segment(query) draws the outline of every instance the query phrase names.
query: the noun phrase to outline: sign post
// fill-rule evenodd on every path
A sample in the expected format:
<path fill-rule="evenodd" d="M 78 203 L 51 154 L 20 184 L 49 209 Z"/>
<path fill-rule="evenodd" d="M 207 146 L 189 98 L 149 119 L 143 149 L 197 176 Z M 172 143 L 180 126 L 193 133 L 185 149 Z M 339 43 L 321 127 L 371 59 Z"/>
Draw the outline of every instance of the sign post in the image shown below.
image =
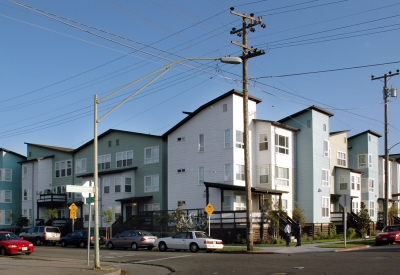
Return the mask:
<path fill-rule="evenodd" d="M 211 203 L 207 203 L 209 204 L 205 207 L 205 210 L 208 215 L 208 228 L 209 230 L 208 235 L 210 235 L 210 217 L 214 211 L 214 208 Z"/>
<path fill-rule="evenodd" d="M 350 205 L 350 196 L 345 194 L 344 194 L 339 198 L 339 202 L 342 207 L 344 207 L 344 247 L 346 247 L 346 243 L 347 225 L 347 206 Z"/>

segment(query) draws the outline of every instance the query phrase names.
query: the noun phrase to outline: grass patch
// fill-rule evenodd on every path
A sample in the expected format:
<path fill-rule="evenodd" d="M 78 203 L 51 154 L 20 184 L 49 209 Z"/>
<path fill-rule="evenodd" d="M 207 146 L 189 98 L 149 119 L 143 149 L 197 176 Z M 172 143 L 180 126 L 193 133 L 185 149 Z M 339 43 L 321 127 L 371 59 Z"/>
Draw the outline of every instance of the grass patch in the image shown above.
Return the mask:
<path fill-rule="evenodd" d="M 224 247 L 223 249 L 219 249 L 214 252 L 215 253 L 228 253 L 243 252 L 247 252 L 247 247 Z M 252 252 L 262 251 L 260 250 L 262 249 L 256 249 L 258 248 L 254 247 Z M 249 253 L 251 253 L 250 251 Z"/>
<path fill-rule="evenodd" d="M 320 245 L 316 247 L 322 248 L 351 248 L 363 246 L 367 245 L 371 245 L 370 246 L 375 244 L 375 240 L 370 239 L 372 240 L 368 240 L 364 241 L 362 240 L 350 241 L 346 241 L 346 247 L 344 245 L 344 241 L 339 242 L 337 243 L 333 243 L 324 245 Z"/>

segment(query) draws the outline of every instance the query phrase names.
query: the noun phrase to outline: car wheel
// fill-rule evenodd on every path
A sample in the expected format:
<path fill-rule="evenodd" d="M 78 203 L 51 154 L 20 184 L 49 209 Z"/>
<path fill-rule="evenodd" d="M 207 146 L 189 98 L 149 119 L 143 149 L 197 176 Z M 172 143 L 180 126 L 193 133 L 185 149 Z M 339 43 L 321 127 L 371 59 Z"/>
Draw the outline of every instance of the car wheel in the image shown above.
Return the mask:
<path fill-rule="evenodd" d="M 137 243 L 133 242 L 131 245 L 131 249 L 134 251 L 137 251 L 139 247 L 138 247 Z"/>
<path fill-rule="evenodd" d="M 107 248 L 111 250 L 114 249 L 114 246 L 112 242 L 108 242 L 107 244 Z"/>
<path fill-rule="evenodd" d="M 190 251 L 194 253 L 198 251 L 199 248 L 197 244 L 195 243 L 191 243 L 190 246 Z"/>
<path fill-rule="evenodd" d="M 3 247 L 1 247 L 0 250 L 0 255 L 2 256 L 6 256 L 7 254 L 6 249 Z"/>
<path fill-rule="evenodd" d="M 37 246 L 41 246 L 42 242 L 40 238 L 37 238 L 35 242 L 35 243 Z"/>
<path fill-rule="evenodd" d="M 85 242 L 81 241 L 79 244 L 80 249 L 81 248 L 85 248 L 86 246 Z"/>
<path fill-rule="evenodd" d="M 147 250 L 151 251 L 153 248 L 153 246 L 149 246 L 148 248 L 147 246 Z"/>
<path fill-rule="evenodd" d="M 165 242 L 160 242 L 162 243 L 159 243 L 158 247 L 160 251 L 164 252 L 167 251 L 167 244 L 166 246 Z"/>
<path fill-rule="evenodd" d="M 66 247 L 67 245 L 65 241 L 62 241 L 61 244 L 62 247 Z"/>

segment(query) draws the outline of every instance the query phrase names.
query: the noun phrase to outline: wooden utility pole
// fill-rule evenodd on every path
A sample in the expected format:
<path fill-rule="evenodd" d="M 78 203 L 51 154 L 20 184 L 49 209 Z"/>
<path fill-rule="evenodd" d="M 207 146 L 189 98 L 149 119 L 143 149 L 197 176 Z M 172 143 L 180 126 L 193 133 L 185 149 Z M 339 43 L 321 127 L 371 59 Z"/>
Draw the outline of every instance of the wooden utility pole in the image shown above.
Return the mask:
<path fill-rule="evenodd" d="M 245 180 L 246 202 L 246 212 L 247 234 L 247 251 L 253 251 L 254 235 L 252 224 L 252 202 L 250 169 L 249 142 L 249 129 L 248 106 L 248 59 L 266 53 L 262 50 L 258 50 L 247 46 L 247 34 L 248 28 L 251 32 L 255 32 L 254 26 L 260 24 L 263 29 L 267 26 L 262 23 L 262 17 L 255 18 L 253 14 L 248 15 L 235 12 L 233 7 L 230 9 L 232 14 L 242 17 L 242 28 L 240 29 L 233 28 L 230 34 L 237 34 L 240 38 L 242 35 L 243 39 L 242 44 L 231 40 L 231 43 L 241 47 L 243 54 L 241 57 L 243 66 L 243 113 L 244 133 L 243 131 L 244 139 L 244 158 Z"/>
<path fill-rule="evenodd" d="M 389 184 L 389 171 L 388 167 L 389 163 L 389 159 L 388 138 L 388 97 L 390 91 L 392 97 L 397 97 L 397 89 L 395 93 L 389 90 L 387 84 L 388 78 L 392 76 L 399 75 L 399 70 L 397 70 L 396 73 L 389 72 L 389 74 L 385 74 L 384 76 L 378 77 L 371 76 L 371 80 L 384 79 L 383 95 L 384 103 L 384 110 L 385 138 L 384 143 L 385 158 L 384 181 L 385 193 L 383 209 L 384 213 L 384 227 L 388 225 L 388 198 L 389 192 L 388 188 Z"/>

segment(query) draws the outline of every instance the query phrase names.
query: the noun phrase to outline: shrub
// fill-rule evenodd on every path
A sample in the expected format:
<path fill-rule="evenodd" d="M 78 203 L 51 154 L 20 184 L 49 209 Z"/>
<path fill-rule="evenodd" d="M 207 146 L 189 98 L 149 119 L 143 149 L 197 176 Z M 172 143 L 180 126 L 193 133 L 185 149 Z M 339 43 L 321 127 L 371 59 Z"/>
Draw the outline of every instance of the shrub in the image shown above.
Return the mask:
<path fill-rule="evenodd" d="M 237 234 L 236 236 L 235 243 L 238 244 L 246 244 L 247 241 L 246 238 L 242 238 L 241 235 L 242 234 Z"/>
<path fill-rule="evenodd" d="M 279 244 L 279 245 L 287 243 L 282 239 L 277 238 L 273 240 L 273 244 Z"/>
<path fill-rule="evenodd" d="M 332 222 L 329 227 L 329 235 L 330 239 L 331 239 L 335 238 L 337 234 L 336 227 Z"/>
<path fill-rule="evenodd" d="M 348 239 L 352 239 L 356 236 L 356 232 L 355 229 L 350 227 L 350 228 L 347 229 L 346 234 L 347 232 L 347 237 Z"/>
<path fill-rule="evenodd" d="M 319 233 L 317 235 L 319 239 L 329 239 L 329 235 L 325 233 L 321 232 L 317 232 Z"/>

